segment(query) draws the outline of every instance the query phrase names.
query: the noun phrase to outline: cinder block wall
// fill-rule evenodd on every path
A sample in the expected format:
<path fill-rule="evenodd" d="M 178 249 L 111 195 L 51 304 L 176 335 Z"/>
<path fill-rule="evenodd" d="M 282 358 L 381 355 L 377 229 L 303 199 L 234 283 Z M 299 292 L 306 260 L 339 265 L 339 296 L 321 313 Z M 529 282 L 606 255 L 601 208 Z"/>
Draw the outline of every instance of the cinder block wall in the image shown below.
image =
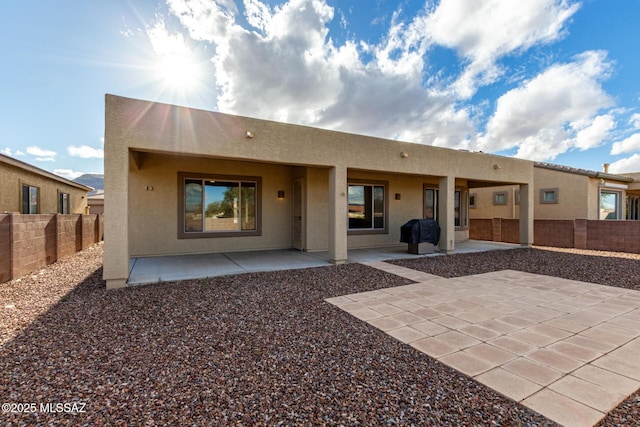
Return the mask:
<path fill-rule="evenodd" d="M 51 214 L 42 214 L 38 215 L 13 215 L 11 239 L 12 262 L 11 277 L 18 277 L 56 261 L 56 232 L 55 215 Z"/>
<path fill-rule="evenodd" d="M 545 246 L 586 249 L 635 253 L 640 253 L 640 221 L 634 220 L 618 220 L 614 221 L 581 219 L 569 220 L 538 219 L 534 221 L 534 245 Z M 470 219 L 470 239 L 515 243 L 519 242 L 519 220 L 515 219 L 493 218 L 495 219 Z"/>
<path fill-rule="evenodd" d="M 534 241 L 536 245 L 556 247 L 573 248 L 575 247 L 574 236 L 575 231 L 574 226 L 574 220 L 534 220 Z"/>
<path fill-rule="evenodd" d="M 11 216 L 8 214 L 0 214 L 0 283 L 10 280 L 11 274 Z"/>
<path fill-rule="evenodd" d="M 502 235 L 502 241 L 508 243 L 520 243 L 519 228 L 519 219 L 502 219 L 501 223 Z"/>
<path fill-rule="evenodd" d="M 640 253 L 640 221 L 634 220 L 608 221 L 603 221 L 589 220 L 587 223 L 587 248 L 595 250 L 608 250 L 633 253 Z"/>
<path fill-rule="evenodd" d="M 484 240 L 491 241 L 493 240 L 492 225 L 492 219 L 470 219 L 469 238 L 475 240 Z"/>
<path fill-rule="evenodd" d="M 85 215 L 73 214 L 69 215 L 55 214 L 26 215 L 12 213 L 8 214 L 0 214 L 0 283 L 16 278 L 43 267 L 98 242 L 102 239 L 103 221 L 103 215 Z"/>
<path fill-rule="evenodd" d="M 80 228 L 79 230 L 80 216 L 78 215 L 58 215 L 58 233 L 57 237 L 58 253 L 58 257 L 61 258 L 72 254 L 79 250 L 82 246 L 78 244 Z"/>

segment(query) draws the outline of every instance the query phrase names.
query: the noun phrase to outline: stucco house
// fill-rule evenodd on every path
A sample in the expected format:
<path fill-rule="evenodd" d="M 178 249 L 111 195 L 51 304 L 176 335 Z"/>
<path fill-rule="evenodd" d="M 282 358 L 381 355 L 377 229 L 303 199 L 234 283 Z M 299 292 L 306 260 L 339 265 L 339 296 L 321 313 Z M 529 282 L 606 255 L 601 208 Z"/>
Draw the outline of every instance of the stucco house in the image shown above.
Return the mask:
<path fill-rule="evenodd" d="M 628 188 L 626 190 L 626 218 L 634 220 L 640 220 L 640 172 L 635 172 L 633 173 L 625 173 L 625 176 L 629 177 L 634 179 L 634 181 L 628 184 Z"/>
<path fill-rule="evenodd" d="M 89 212 L 92 214 L 104 214 L 104 190 L 98 190 L 93 194 L 88 195 L 88 202 Z"/>
<path fill-rule="evenodd" d="M 332 262 L 338 264 L 347 261 L 349 249 L 400 245 L 400 226 L 412 218 L 435 218 L 441 227 L 439 249 L 447 253 L 454 251 L 456 242 L 469 238 L 468 194 L 478 188 L 513 185 L 520 190 L 520 240 L 523 245 L 532 245 L 533 235 L 533 161 L 442 148 L 256 119 L 107 95 L 105 113 L 105 211 L 104 276 L 108 289 L 125 286 L 128 278 L 130 257 L 294 248 L 303 251 L 327 251 Z"/>
<path fill-rule="evenodd" d="M 612 174 L 607 171 L 600 172 L 540 162 L 534 162 L 534 219 L 572 219 L 576 218 L 593 220 L 630 219 L 638 219 L 638 201 L 640 194 L 640 182 L 636 180 L 632 174 L 624 175 Z M 477 189 L 470 193 L 470 218 L 519 218 L 520 193 L 516 186 L 506 186 L 487 189 Z"/>
<path fill-rule="evenodd" d="M 48 214 L 52 213 L 73 214 L 82 214 L 87 213 L 87 194 L 92 188 L 69 180 L 14 158 L 0 154 L 0 212 L 30 214 Z"/>

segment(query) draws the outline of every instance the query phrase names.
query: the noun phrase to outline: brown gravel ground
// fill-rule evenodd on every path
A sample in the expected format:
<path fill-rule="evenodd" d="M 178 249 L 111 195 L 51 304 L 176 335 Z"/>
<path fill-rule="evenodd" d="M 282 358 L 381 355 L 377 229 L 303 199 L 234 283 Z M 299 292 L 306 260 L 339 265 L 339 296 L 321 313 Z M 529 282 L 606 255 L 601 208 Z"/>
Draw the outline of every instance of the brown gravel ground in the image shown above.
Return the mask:
<path fill-rule="evenodd" d="M 421 425 L 534 426 L 555 424 L 323 301 L 329 297 L 409 283 L 404 279 L 358 264 L 243 275 L 151 285 L 106 292 L 102 276 L 102 245 L 97 245 L 25 277 L 0 285 L 0 403 L 43 403 L 86 402 L 83 413 L 0 414 L 0 426 L 33 425 Z M 411 268 L 437 268 L 443 276 L 474 266 L 473 273 L 499 268 L 525 269 L 538 264 L 540 273 L 586 269 L 575 278 L 617 277 L 622 265 L 625 278 L 610 284 L 640 289 L 640 261 L 588 256 L 575 254 L 549 256 L 548 251 L 525 249 L 424 259 Z M 629 398 L 605 418 L 602 425 L 640 425 L 638 394 Z"/>

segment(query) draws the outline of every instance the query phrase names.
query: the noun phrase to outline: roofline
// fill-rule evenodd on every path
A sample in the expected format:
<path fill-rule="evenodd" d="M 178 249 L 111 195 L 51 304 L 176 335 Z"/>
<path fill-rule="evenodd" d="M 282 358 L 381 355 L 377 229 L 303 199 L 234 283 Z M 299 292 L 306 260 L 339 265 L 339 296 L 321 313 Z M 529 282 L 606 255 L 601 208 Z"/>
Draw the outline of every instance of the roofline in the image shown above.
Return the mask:
<path fill-rule="evenodd" d="M 88 191 L 93 191 L 94 188 L 75 182 L 30 164 L 6 155 L 0 153 L 0 161 L 22 169 L 34 173 L 45 176 L 49 178 L 63 183 L 69 185 Z"/>
<path fill-rule="evenodd" d="M 622 175 L 612 174 L 608 173 L 589 170 L 579 168 L 575 168 L 567 166 L 535 161 L 534 163 L 534 167 L 545 169 L 552 170 L 586 176 L 594 178 L 598 178 L 614 180 L 624 182 L 633 182 L 636 180 L 634 178 Z"/>

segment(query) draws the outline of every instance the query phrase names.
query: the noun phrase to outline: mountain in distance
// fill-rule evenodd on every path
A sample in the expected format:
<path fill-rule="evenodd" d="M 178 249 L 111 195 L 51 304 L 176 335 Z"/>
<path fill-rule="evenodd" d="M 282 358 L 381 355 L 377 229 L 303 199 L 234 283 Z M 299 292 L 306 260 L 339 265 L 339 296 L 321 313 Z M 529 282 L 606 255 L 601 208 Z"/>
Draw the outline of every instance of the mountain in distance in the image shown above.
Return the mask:
<path fill-rule="evenodd" d="M 83 185 L 85 185 L 96 189 L 88 194 L 96 194 L 97 190 L 104 190 L 104 174 L 84 174 L 73 180 L 73 181 Z"/>

